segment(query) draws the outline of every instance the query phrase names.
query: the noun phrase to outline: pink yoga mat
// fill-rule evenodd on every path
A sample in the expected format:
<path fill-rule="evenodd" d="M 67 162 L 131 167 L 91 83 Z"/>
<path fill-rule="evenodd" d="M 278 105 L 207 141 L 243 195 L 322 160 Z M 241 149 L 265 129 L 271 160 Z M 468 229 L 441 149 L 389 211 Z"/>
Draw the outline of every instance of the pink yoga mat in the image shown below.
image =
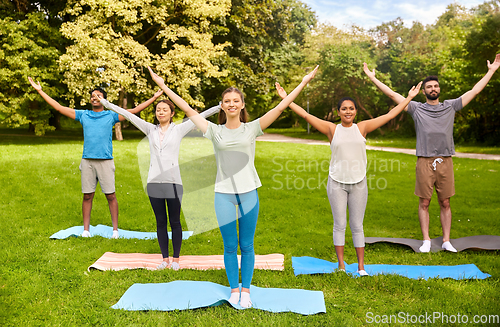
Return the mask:
<path fill-rule="evenodd" d="M 120 253 L 106 252 L 92 265 L 87 269 L 110 270 L 117 271 L 127 269 L 141 269 L 155 270 L 158 265 L 162 262 L 162 254 Z M 186 269 L 208 270 L 211 269 L 224 269 L 223 255 L 188 255 L 184 256 L 180 256 L 180 269 Z M 255 255 L 255 269 L 274 270 L 284 270 L 284 254 L 269 254 L 267 255 Z M 237 259 L 240 260 L 240 255 Z"/>

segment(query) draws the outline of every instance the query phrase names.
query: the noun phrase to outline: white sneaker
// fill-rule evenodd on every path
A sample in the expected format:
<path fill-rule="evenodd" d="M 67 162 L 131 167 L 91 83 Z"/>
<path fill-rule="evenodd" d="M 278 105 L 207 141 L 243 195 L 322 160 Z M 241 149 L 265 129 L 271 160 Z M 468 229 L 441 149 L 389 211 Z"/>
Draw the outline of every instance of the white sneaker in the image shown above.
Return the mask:
<path fill-rule="evenodd" d="M 167 261 L 162 261 L 162 263 L 156 267 L 156 270 L 161 270 L 165 269 L 170 268 L 170 263 L 166 262 Z"/>
<path fill-rule="evenodd" d="M 252 307 L 252 302 L 250 297 L 250 293 L 246 292 L 241 292 L 240 299 L 240 306 L 244 308 L 248 308 Z"/>
<path fill-rule="evenodd" d="M 119 234 L 118 230 L 113 230 L 113 233 L 111 238 L 113 239 L 117 239 L 119 238 Z"/>
<path fill-rule="evenodd" d="M 424 240 L 422 245 L 419 249 L 421 253 L 426 253 L 430 252 L 431 246 L 431 241 L 429 240 Z"/>
<path fill-rule="evenodd" d="M 175 271 L 176 271 L 180 269 L 180 267 L 179 263 L 174 261 L 173 263 L 172 261 L 171 268 Z"/>
<path fill-rule="evenodd" d="M 230 297 L 228 300 L 228 302 L 229 302 L 236 305 L 236 303 L 237 305 L 240 299 L 240 292 L 231 292 Z"/>
<path fill-rule="evenodd" d="M 457 251 L 449 241 L 447 241 L 442 244 L 442 249 L 446 250 L 447 251 L 456 253 Z"/>
<path fill-rule="evenodd" d="M 361 270 L 357 271 L 357 273 L 361 276 L 371 276 L 364 270 Z"/>
<path fill-rule="evenodd" d="M 91 235 L 89 231 L 86 230 L 85 229 L 81 235 L 83 237 L 87 237 L 85 238 L 90 237 L 91 237 Z"/>

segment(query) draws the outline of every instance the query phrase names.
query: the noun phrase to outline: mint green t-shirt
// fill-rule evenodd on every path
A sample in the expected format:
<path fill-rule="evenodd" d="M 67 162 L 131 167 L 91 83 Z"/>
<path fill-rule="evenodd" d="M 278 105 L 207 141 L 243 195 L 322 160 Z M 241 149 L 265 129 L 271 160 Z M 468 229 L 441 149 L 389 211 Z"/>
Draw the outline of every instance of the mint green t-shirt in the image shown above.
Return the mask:
<path fill-rule="evenodd" d="M 218 125 L 208 122 L 208 128 L 203 136 L 212 141 L 216 160 L 217 170 L 217 174 L 215 186 L 215 192 L 230 194 L 239 194 L 249 192 L 256 189 L 262 185 L 254 165 L 256 136 L 257 137 L 263 134 L 262 130 L 260 126 L 259 119 L 247 123 L 242 123 L 237 129 L 229 129 L 224 125 Z"/>

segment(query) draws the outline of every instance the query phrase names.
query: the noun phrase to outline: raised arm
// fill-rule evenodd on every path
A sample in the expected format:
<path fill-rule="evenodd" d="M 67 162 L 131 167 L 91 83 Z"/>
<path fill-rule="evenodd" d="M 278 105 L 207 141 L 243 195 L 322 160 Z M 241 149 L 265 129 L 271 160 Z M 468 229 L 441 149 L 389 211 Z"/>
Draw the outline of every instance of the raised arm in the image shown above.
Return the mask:
<path fill-rule="evenodd" d="M 145 121 L 138 117 L 133 113 L 111 103 L 105 99 L 98 95 L 100 101 L 103 106 L 117 113 L 122 117 L 128 120 L 135 126 L 145 134 L 148 136 L 150 129 L 154 128 L 154 125 Z"/>
<path fill-rule="evenodd" d="M 360 122 L 357 124 L 361 134 L 365 137 L 369 133 L 378 128 L 384 125 L 399 114 L 400 114 L 403 109 L 407 107 L 409 103 L 418 93 L 421 87 L 422 83 L 421 81 L 417 86 L 413 86 L 409 92 L 408 97 L 401 102 L 394 108 L 387 113 L 376 118 Z"/>
<path fill-rule="evenodd" d="M 35 83 L 31 77 L 27 77 L 30 83 L 33 87 L 42 97 L 47 103 L 62 114 L 72 119 L 75 119 L 76 115 L 75 110 L 71 108 L 60 105 L 58 102 L 53 99 L 43 91 L 40 82 Z"/>
<path fill-rule="evenodd" d="M 159 77 L 156 73 L 155 74 L 149 66 L 148 69 L 152 78 L 157 84 L 165 93 L 181 110 L 185 112 L 186 116 L 190 118 L 197 127 L 204 133 L 205 133 L 208 127 L 208 121 L 197 112 L 189 106 L 190 105 L 165 85 L 163 78 Z"/>
<path fill-rule="evenodd" d="M 482 91 L 500 65 L 500 54 L 497 54 L 493 63 L 491 63 L 488 59 L 487 62 L 488 71 L 485 75 L 471 90 L 462 95 L 462 107 L 464 107 L 476 96 Z"/>
<path fill-rule="evenodd" d="M 159 97 L 160 97 L 163 92 L 161 89 L 155 93 L 153 97 L 135 107 L 136 108 L 131 109 L 127 109 L 127 111 L 133 114 L 134 114 L 138 113 L 146 108 L 150 105 Z M 121 115 L 120 115 L 119 119 L 120 121 L 124 121 L 125 119 L 129 120 L 131 119 L 126 118 Z"/>
<path fill-rule="evenodd" d="M 301 107 L 293 102 L 289 106 L 295 113 L 304 119 L 310 124 L 320 132 L 328 137 L 330 141 L 333 137 L 336 125 L 332 123 L 318 118 L 308 113 Z M 279 83 L 275 83 L 276 89 L 280 97 L 284 99 L 287 95 L 286 91 L 281 87 Z"/>
<path fill-rule="evenodd" d="M 274 108 L 266 113 L 266 114 L 259 119 L 260 125 L 262 130 L 263 130 L 273 123 L 279 116 L 295 99 L 302 90 L 314 77 L 317 71 L 319 66 L 316 66 L 314 70 L 310 73 L 305 76 L 300 84 L 289 94 Z"/>
<path fill-rule="evenodd" d="M 181 129 L 182 133 L 185 135 L 191 131 L 195 126 L 191 119 L 187 118 L 184 118 L 182 123 L 178 125 Z M 204 118 L 209 117 L 219 112 L 221 108 L 220 105 L 216 105 L 198 114 Z"/>
<path fill-rule="evenodd" d="M 369 78 L 383 93 L 389 97 L 398 104 L 405 100 L 405 97 L 396 92 L 391 89 L 386 85 L 380 81 L 375 77 L 375 70 L 374 68 L 372 72 L 368 68 L 368 66 L 365 62 L 363 65 L 363 69 L 365 73 Z M 407 107 L 403 108 L 406 112 L 407 108 Z"/>

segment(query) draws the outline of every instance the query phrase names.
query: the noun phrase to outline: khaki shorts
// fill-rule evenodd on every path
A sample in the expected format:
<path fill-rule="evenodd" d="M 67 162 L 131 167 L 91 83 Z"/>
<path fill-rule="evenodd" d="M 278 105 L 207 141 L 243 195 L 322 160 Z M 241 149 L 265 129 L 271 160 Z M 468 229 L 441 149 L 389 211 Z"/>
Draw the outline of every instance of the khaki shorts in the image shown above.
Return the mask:
<path fill-rule="evenodd" d="M 97 186 L 98 181 L 104 194 L 110 194 L 115 193 L 115 167 L 113 159 L 82 159 L 79 167 L 81 172 L 81 177 L 82 193 L 94 193 Z"/>
<path fill-rule="evenodd" d="M 435 187 L 438 199 L 443 200 L 449 198 L 455 194 L 453 164 L 452 157 L 418 157 L 416 167 L 416 176 L 415 195 L 425 199 L 431 199 L 434 187 Z"/>

